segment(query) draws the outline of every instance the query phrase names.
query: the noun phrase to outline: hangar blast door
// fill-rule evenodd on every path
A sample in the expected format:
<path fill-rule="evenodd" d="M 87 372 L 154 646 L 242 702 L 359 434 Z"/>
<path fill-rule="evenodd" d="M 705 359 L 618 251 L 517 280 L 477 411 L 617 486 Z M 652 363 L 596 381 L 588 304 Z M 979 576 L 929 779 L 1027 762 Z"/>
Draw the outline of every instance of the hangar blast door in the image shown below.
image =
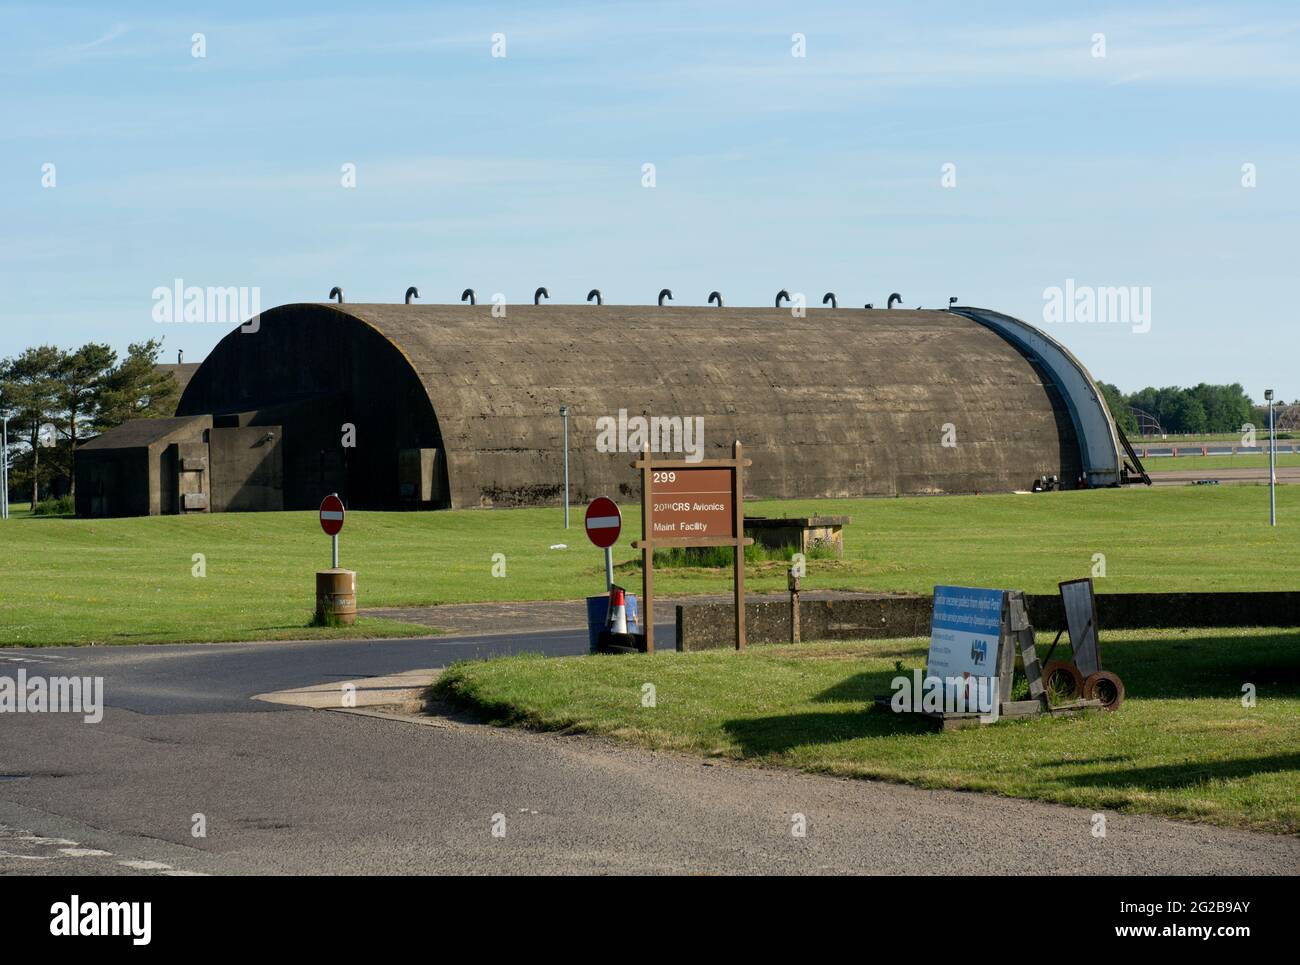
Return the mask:
<path fill-rule="evenodd" d="M 399 498 L 402 504 L 409 506 L 416 505 L 444 507 L 448 504 L 445 481 L 446 475 L 442 451 L 436 448 L 411 448 L 398 451 L 398 470 Z"/>

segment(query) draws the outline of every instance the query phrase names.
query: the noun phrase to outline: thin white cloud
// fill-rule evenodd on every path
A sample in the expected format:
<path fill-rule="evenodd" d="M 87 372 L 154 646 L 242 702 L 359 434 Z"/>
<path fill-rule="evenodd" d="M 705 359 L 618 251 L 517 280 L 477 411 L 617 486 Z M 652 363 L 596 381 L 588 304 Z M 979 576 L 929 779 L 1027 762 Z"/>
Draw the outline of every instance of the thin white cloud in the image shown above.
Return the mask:
<path fill-rule="evenodd" d="M 76 45 L 72 48 L 74 51 L 83 52 L 105 45 L 122 36 L 128 32 L 128 27 L 122 23 L 116 23 L 110 27 L 108 31 L 98 38 L 87 43 Z"/>

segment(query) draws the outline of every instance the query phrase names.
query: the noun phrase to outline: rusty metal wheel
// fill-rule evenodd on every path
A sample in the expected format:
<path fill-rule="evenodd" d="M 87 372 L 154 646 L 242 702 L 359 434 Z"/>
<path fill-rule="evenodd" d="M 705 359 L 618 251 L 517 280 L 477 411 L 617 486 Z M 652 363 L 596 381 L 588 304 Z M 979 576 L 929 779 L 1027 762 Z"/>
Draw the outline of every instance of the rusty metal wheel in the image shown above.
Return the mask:
<path fill-rule="evenodd" d="M 1070 661 L 1062 660 L 1053 660 L 1042 670 L 1042 681 L 1051 702 L 1056 702 L 1078 698 L 1083 693 L 1084 683 L 1082 675 L 1075 665 Z"/>
<path fill-rule="evenodd" d="M 1109 711 L 1117 710 L 1124 700 L 1125 694 L 1124 684 L 1119 676 L 1113 673 L 1105 671 L 1099 671 L 1089 676 L 1084 682 L 1083 689 L 1083 698 L 1088 699 L 1096 699 L 1100 701 L 1104 710 Z"/>

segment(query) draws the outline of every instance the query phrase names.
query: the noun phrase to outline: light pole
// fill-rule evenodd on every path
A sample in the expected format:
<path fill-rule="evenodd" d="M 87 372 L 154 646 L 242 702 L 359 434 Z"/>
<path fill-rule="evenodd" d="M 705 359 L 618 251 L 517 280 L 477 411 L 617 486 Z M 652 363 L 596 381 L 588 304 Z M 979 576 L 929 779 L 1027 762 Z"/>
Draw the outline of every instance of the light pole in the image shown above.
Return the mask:
<path fill-rule="evenodd" d="M 1270 486 L 1270 525 L 1276 527 L 1276 504 L 1275 499 L 1276 477 L 1275 459 L 1276 455 L 1274 424 L 1274 393 L 1272 389 L 1268 389 L 1264 392 L 1269 415 L 1269 464 Z"/>
<path fill-rule="evenodd" d="M 569 486 L 569 406 L 561 405 L 559 410 L 563 423 L 563 456 L 564 478 L 564 524 L 565 530 L 569 528 L 570 491 Z"/>
<path fill-rule="evenodd" d="M 0 519 L 7 520 L 9 516 L 8 455 L 7 432 L 8 416 L 3 418 L 3 427 L 0 431 Z"/>

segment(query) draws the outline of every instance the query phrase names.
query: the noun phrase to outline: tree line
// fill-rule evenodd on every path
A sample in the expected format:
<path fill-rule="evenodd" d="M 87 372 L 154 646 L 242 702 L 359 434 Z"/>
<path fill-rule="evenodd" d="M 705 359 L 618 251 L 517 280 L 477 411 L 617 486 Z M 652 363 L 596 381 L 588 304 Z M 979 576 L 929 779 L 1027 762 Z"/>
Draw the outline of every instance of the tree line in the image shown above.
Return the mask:
<path fill-rule="evenodd" d="M 1149 422 L 1154 419 L 1165 434 L 1185 434 L 1240 433 L 1244 424 L 1250 424 L 1264 430 L 1269 422 L 1265 405 L 1253 402 L 1240 384 L 1220 385 L 1200 384 L 1193 387 L 1147 387 L 1131 393 L 1124 393 L 1112 384 L 1101 382 L 1100 386 L 1113 416 L 1125 433 L 1131 435 L 1158 431 Z M 1278 415 L 1290 409 L 1278 401 Z"/>
<path fill-rule="evenodd" d="M 0 360 L 0 415 L 9 418 L 9 446 L 13 468 L 10 474 L 11 497 L 27 489 L 34 507 L 42 493 L 64 488 L 71 494 L 73 483 L 73 453 L 78 443 L 134 418 L 173 415 L 178 398 L 178 386 L 171 372 L 157 370 L 161 339 L 131 344 L 122 358 L 107 344 L 90 342 L 72 351 L 49 345 L 31 347 L 15 357 Z"/>

